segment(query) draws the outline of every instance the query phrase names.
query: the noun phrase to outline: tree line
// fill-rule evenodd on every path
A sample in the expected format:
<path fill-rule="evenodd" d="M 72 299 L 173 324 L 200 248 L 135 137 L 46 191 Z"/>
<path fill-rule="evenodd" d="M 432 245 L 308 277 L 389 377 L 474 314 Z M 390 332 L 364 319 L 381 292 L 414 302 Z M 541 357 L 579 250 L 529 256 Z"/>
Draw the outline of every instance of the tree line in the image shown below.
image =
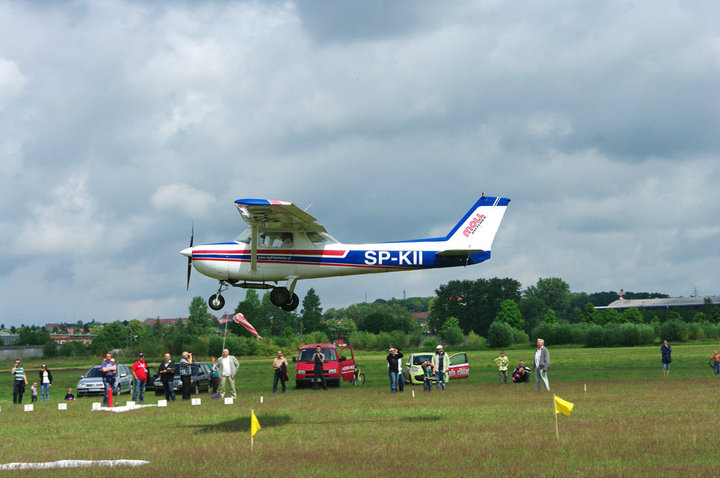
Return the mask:
<path fill-rule="evenodd" d="M 341 339 L 361 349 L 381 350 L 392 346 L 433 348 L 438 340 L 449 345 L 464 343 L 471 347 L 486 345 L 501 347 L 516 343 L 529 343 L 531 337 L 542 337 L 552 344 L 578 343 L 588 346 L 633 345 L 651 343 L 661 336 L 672 341 L 719 337 L 720 309 L 707 300 L 701 310 L 683 309 L 658 311 L 654 309 L 596 310 L 595 306 L 606 305 L 618 298 L 617 292 L 578 293 L 570 291 L 569 285 L 560 278 L 543 278 L 523 290 L 519 281 L 508 277 L 447 282 L 437 288 L 434 296 L 384 300 L 323 310 L 320 298 L 313 288 L 303 298 L 300 312 L 288 312 L 272 305 L 269 294 L 250 289 L 235 308 L 234 313 L 242 312 L 264 338 L 260 343 L 242 326 L 232 321 L 222 325 L 209 311 L 202 297 L 194 297 L 190 303 L 187 325 L 180 321 L 171 326 L 157 320 L 151 325 L 136 319 L 106 324 L 91 323 L 96 337 L 90 346 L 74 341 L 57 347 L 44 328 L 35 326 L 18 328 L 19 344 L 43 344 L 46 356 L 100 355 L 107 350 L 143 351 L 147 356 L 159 356 L 166 352 L 176 354 L 190 349 L 198 355 L 220 355 L 223 336 L 227 326 L 227 343 L 239 356 L 272 353 L 278 348 L 292 348 L 311 342 L 325 342 Z M 661 298 L 669 296 L 660 293 L 626 292 L 625 298 Z M 413 316 L 411 312 L 428 312 L 426 331 Z M 75 330 L 89 331 L 88 324 L 73 324 Z M 66 331 L 68 324 L 60 324 L 59 330 Z"/>

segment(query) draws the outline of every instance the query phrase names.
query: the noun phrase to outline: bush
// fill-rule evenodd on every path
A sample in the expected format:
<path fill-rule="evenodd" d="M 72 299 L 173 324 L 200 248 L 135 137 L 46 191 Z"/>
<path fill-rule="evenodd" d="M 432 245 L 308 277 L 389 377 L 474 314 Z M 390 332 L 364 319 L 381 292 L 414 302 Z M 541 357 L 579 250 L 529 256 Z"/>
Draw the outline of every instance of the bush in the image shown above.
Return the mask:
<path fill-rule="evenodd" d="M 449 345 L 456 345 L 462 343 L 464 340 L 464 335 L 462 329 L 458 326 L 444 326 L 439 333 L 440 339 L 445 343 Z"/>
<path fill-rule="evenodd" d="M 484 337 L 480 336 L 473 331 L 470 331 L 468 335 L 466 340 L 466 344 L 470 346 L 482 346 L 486 344 L 486 340 Z"/>
<path fill-rule="evenodd" d="M 592 325 L 587 328 L 585 335 L 584 344 L 588 347 L 600 347 L 603 345 L 604 335 L 604 328 L 599 325 Z"/>
<path fill-rule="evenodd" d="M 688 332 L 688 338 L 691 340 L 700 340 L 706 338 L 705 331 L 699 323 L 693 323 L 687 324 Z"/>
<path fill-rule="evenodd" d="M 716 326 L 709 322 L 704 322 L 700 324 L 702 327 L 706 337 L 712 339 L 716 339 L 719 337 L 720 327 Z"/>
<path fill-rule="evenodd" d="M 603 346 L 614 346 L 620 343 L 620 330 L 618 324 L 611 323 L 606 325 L 603 329 L 603 338 L 602 340 Z"/>
<path fill-rule="evenodd" d="M 390 348 L 393 344 L 393 338 L 390 333 L 386 332 L 380 332 L 376 337 L 374 350 L 385 350 Z"/>
<path fill-rule="evenodd" d="M 58 354 L 63 357 L 82 357 L 88 355 L 90 351 L 86 345 L 81 342 L 74 341 L 72 342 L 68 342 L 62 345 L 58 350 Z"/>
<path fill-rule="evenodd" d="M 423 340 L 424 336 L 420 333 L 415 332 L 407 336 L 408 340 L 407 341 L 407 346 L 412 347 L 416 347 L 420 346 Z"/>
<path fill-rule="evenodd" d="M 375 335 L 369 332 L 363 331 L 357 331 L 352 333 L 349 338 L 350 343 L 355 349 L 360 350 L 370 350 L 374 348 L 375 342 Z"/>
<path fill-rule="evenodd" d="M 58 354 L 58 348 L 56 342 L 53 340 L 44 343 L 42 350 L 43 352 L 43 357 L 48 358 L 55 358 Z"/>
<path fill-rule="evenodd" d="M 655 337 L 656 337 L 654 329 L 651 325 L 643 324 L 637 326 L 639 333 L 639 344 L 642 345 L 653 344 L 655 341 Z"/>
<path fill-rule="evenodd" d="M 494 321 L 491 325 L 488 331 L 487 342 L 490 347 L 495 348 L 507 347 L 512 344 L 514 337 L 514 333 L 511 326 L 504 322 Z"/>
<path fill-rule="evenodd" d="M 619 326 L 619 335 L 620 345 L 627 346 L 634 346 L 639 345 L 639 331 L 634 323 L 624 323 Z"/>
<path fill-rule="evenodd" d="M 660 339 L 679 342 L 686 342 L 688 339 L 688 329 L 686 324 L 679 320 L 669 320 L 662 324 L 660 328 Z"/>
<path fill-rule="evenodd" d="M 408 337 L 404 331 L 400 330 L 395 330 L 390 333 L 392 346 L 396 348 L 401 349 L 405 348 L 408 344 Z"/>
<path fill-rule="evenodd" d="M 422 348 L 427 351 L 434 351 L 436 348 L 438 344 L 437 340 L 435 338 L 429 337 L 423 342 Z"/>
<path fill-rule="evenodd" d="M 529 337 L 527 333 L 522 330 L 517 329 L 513 328 L 513 343 L 516 344 L 522 344 L 526 345 L 529 344 Z"/>

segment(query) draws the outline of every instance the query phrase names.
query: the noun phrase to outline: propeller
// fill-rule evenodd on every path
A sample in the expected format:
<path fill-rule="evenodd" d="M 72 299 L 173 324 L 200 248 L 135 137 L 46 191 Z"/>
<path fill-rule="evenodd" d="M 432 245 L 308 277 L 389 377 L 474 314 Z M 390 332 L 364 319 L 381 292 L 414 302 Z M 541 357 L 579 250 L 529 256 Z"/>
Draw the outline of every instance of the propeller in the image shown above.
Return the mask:
<path fill-rule="evenodd" d="M 194 221 L 193 219 L 191 230 L 191 234 L 190 243 L 189 245 L 190 253 L 188 256 L 187 277 L 186 290 L 189 290 L 189 284 L 192 268 L 192 249 L 194 241 Z"/>

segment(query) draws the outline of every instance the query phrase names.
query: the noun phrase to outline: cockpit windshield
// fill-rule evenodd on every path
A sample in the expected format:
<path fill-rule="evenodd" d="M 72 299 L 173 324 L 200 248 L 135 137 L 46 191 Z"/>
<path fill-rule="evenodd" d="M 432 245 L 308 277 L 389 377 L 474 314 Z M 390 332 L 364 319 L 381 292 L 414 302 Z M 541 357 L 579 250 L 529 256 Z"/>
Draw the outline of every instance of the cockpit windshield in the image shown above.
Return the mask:
<path fill-rule="evenodd" d="M 321 232 L 306 232 L 307 236 L 313 244 L 334 244 L 339 242 L 328 234 Z"/>
<path fill-rule="evenodd" d="M 235 241 L 241 243 L 250 244 L 251 240 L 251 236 L 252 230 L 249 226 L 241 234 L 235 238 Z"/>

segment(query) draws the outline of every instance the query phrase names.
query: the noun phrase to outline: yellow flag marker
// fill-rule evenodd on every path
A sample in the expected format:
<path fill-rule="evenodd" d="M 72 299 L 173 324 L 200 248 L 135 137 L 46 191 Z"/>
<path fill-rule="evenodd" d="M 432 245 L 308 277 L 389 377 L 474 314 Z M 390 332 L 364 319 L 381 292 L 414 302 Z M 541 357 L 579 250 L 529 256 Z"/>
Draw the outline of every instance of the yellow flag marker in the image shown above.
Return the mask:
<path fill-rule="evenodd" d="M 554 395 L 555 414 L 560 413 L 569 416 L 573 408 L 574 404 L 568 401 L 562 399 Z"/>
<path fill-rule="evenodd" d="M 573 408 L 574 404 L 560 398 L 553 394 L 554 400 L 554 413 L 556 424 L 556 437 L 559 441 L 558 417 L 557 419 L 558 413 L 566 414 L 564 415 L 569 416 Z"/>
<path fill-rule="evenodd" d="M 261 428 L 261 427 L 257 418 L 254 413 L 254 409 L 251 409 L 251 431 L 250 429 L 251 435 L 251 454 L 253 453 L 254 449 L 254 436 Z"/>
<path fill-rule="evenodd" d="M 251 410 L 251 439 L 261 428 L 261 427 L 258 420 L 254 413 L 254 410 Z"/>

